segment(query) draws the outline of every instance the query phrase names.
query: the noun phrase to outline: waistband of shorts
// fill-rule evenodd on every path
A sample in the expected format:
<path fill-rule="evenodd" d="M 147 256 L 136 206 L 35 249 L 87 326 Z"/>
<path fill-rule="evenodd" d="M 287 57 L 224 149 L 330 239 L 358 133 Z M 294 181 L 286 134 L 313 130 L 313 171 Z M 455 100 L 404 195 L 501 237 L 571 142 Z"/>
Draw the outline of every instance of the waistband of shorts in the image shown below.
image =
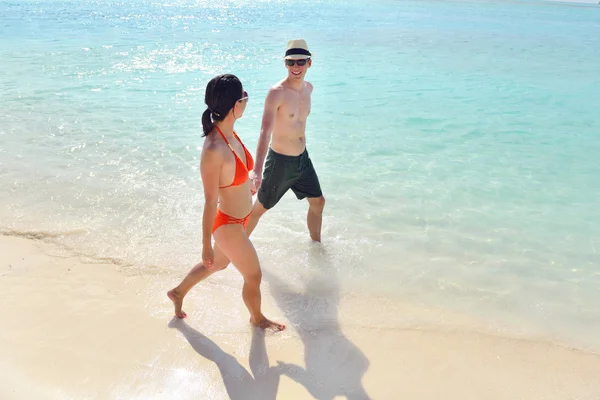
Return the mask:
<path fill-rule="evenodd" d="M 285 160 L 288 161 L 294 161 L 299 160 L 307 156 L 308 154 L 306 147 L 305 148 L 303 152 L 299 155 L 295 156 L 281 154 L 276 152 L 269 147 L 269 154 L 279 159 Z"/>

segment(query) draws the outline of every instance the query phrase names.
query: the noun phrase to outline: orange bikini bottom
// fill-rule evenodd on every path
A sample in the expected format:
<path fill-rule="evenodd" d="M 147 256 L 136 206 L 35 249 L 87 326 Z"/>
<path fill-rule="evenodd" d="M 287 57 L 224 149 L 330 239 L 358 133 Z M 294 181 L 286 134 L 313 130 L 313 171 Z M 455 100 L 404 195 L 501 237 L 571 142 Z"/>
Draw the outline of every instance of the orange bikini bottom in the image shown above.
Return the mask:
<path fill-rule="evenodd" d="M 239 224 L 243 225 L 244 229 L 246 229 L 248 222 L 250 214 L 243 218 L 236 218 L 228 215 L 224 213 L 217 209 L 217 212 L 212 230 L 212 233 L 214 233 L 216 229 L 223 225 L 228 224 Z"/>

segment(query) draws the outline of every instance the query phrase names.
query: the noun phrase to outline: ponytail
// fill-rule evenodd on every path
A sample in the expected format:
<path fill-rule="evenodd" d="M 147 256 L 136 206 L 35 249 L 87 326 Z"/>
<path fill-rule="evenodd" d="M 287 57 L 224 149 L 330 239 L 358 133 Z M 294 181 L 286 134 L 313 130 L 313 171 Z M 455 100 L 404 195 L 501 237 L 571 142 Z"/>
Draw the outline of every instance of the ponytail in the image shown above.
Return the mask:
<path fill-rule="evenodd" d="M 203 133 L 202 137 L 206 137 L 212 130 L 213 128 L 213 123 L 211 117 L 211 111 L 207 108 L 202 115 L 202 119 Z"/>

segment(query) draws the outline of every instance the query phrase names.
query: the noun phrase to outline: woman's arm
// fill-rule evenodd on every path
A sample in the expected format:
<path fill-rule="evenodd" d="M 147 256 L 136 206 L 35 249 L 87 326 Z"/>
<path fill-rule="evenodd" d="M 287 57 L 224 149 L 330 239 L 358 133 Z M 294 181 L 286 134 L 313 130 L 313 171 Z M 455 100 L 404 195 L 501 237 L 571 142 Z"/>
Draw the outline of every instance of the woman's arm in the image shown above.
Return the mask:
<path fill-rule="evenodd" d="M 203 149 L 200 166 L 205 198 L 202 227 L 203 259 L 207 268 L 211 268 L 214 260 L 212 258 L 212 229 L 216 216 L 219 193 L 219 181 L 223 160 L 220 151 L 214 148 L 209 145 Z M 210 249 L 210 252 L 206 255 L 210 255 L 209 259 L 204 260 L 204 253 Z"/>

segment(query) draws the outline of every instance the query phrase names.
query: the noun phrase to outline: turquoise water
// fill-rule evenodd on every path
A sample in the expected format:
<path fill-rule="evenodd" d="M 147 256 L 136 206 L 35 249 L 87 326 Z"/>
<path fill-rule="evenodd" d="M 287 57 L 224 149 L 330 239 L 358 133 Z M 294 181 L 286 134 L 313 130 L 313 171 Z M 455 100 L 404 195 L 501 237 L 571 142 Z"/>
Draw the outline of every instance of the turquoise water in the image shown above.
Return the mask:
<path fill-rule="evenodd" d="M 600 283 L 600 80 L 598 70 L 600 7 L 538 2 L 344 1 L 41 1 L 14 1 L 0 1 L 0 228 L 4 233 L 34 236 L 62 244 L 69 251 L 147 270 L 170 270 L 174 281 L 199 259 L 202 197 L 198 168 L 204 87 L 215 74 L 229 72 L 239 75 L 251 97 L 245 116 L 238 123 L 238 132 L 250 149 L 256 147 L 264 98 L 269 86 L 286 74 L 280 58 L 288 38 L 304 37 L 316 56 L 306 78 L 316 86 L 307 135 L 309 150 L 327 198 L 323 241 L 344 294 L 393 298 L 434 308 L 441 307 L 490 320 L 495 329 L 533 333 L 600 350 L 600 313 L 596 301 Z M 307 205 L 289 194 L 261 223 L 253 238 L 265 269 L 276 270 L 292 282 L 312 266 L 304 217 Z"/>

